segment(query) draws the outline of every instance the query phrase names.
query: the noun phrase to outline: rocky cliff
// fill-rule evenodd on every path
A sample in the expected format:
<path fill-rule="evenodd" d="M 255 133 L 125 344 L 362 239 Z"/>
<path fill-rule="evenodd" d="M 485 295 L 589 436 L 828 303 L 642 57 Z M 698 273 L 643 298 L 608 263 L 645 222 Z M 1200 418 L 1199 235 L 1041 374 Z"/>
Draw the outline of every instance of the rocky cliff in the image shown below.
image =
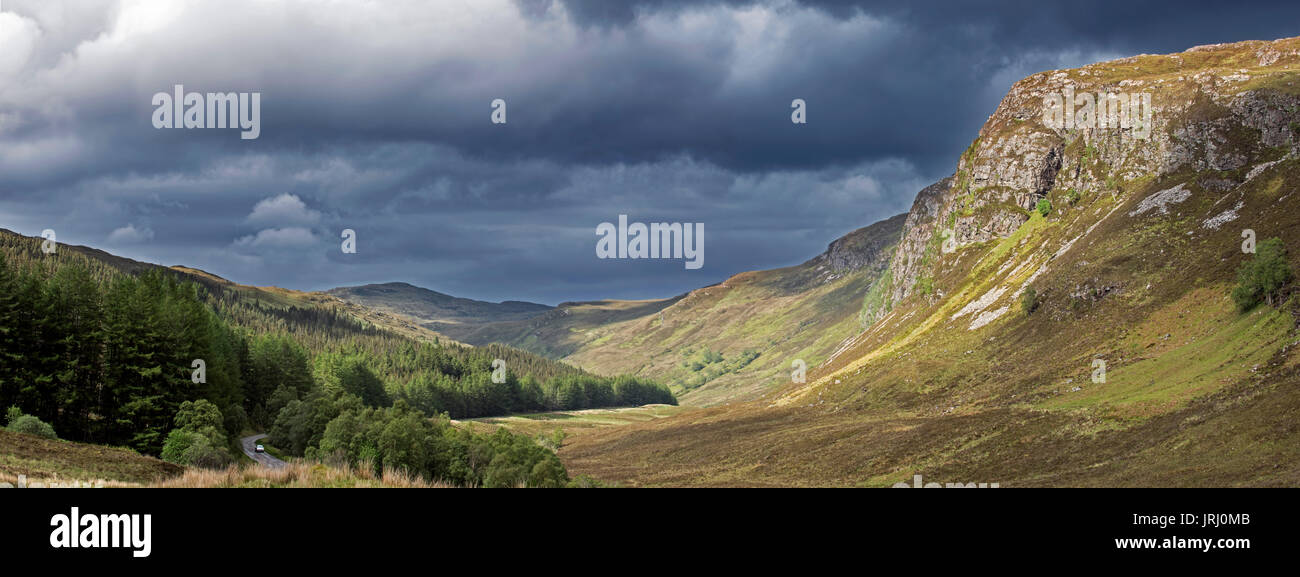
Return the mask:
<path fill-rule="evenodd" d="M 805 376 L 754 402 L 689 412 L 651 422 L 576 435 L 561 453 L 571 471 L 643 485 L 887 485 L 919 475 L 938 481 L 998 481 L 1004 486 L 1294 486 L 1300 483 L 1300 431 L 1294 424 L 1300 401 L 1300 289 L 1281 270 L 1300 270 L 1300 194 L 1300 39 L 1203 47 L 1168 56 L 1141 56 L 1069 70 L 1039 73 L 1015 84 L 955 166 L 954 176 L 919 193 L 890 266 L 877 283 L 843 284 L 873 309 L 867 330 L 859 330 Z M 1269 261 L 1279 298 L 1244 308 L 1233 296 L 1260 260 Z M 1096 122 L 1099 92 L 1109 114 L 1112 93 L 1120 102 L 1120 122 Z M 1278 248 L 1265 258 L 1242 247 L 1252 233 Z M 807 357 L 803 350 L 771 349 L 763 357 L 784 354 L 778 368 Z M 886 302 L 875 308 L 872 295 L 892 276 Z M 781 315 L 783 303 L 764 294 L 770 314 Z M 1079 108 L 1063 113 L 1066 94 Z"/>
<path fill-rule="evenodd" d="M 893 278 L 891 297 L 895 302 L 931 288 L 926 281 L 940 257 L 944 235 L 950 235 L 957 248 L 1009 236 L 1025 222 L 1041 200 L 1047 199 L 1057 211 L 1090 194 L 1109 194 L 1120 197 L 1177 172 L 1228 172 L 1281 155 L 1294 155 L 1300 142 L 1300 88 L 1295 77 L 1300 65 L 1300 38 L 1198 47 L 1179 54 L 1137 56 L 1069 70 L 1048 71 L 1025 78 L 1014 85 L 957 163 L 954 177 L 925 190 L 917 198 L 892 264 Z M 1076 113 L 1107 98 L 1150 95 L 1151 126 L 1096 126 L 1101 123 L 1081 115 L 1073 126 L 1051 126 L 1044 113 L 1051 97 L 1074 94 Z M 1203 174 L 1197 185 L 1225 189 L 1241 184 L 1242 176 Z"/>

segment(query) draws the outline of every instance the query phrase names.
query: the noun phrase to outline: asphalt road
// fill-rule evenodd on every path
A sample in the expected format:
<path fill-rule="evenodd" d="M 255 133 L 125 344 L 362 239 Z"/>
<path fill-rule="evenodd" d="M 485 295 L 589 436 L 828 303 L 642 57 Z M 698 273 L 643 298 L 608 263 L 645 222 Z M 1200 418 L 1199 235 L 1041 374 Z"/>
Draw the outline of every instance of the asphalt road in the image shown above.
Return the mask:
<path fill-rule="evenodd" d="M 259 440 L 268 436 L 265 434 L 261 434 L 241 438 L 241 446 L 244 453 L 251 458 L 265 466 L 272 468 L 281 468 L 285 466 L 285 462 L 267 453 L 259 453 L 255 452 L 255 446 Z"/>

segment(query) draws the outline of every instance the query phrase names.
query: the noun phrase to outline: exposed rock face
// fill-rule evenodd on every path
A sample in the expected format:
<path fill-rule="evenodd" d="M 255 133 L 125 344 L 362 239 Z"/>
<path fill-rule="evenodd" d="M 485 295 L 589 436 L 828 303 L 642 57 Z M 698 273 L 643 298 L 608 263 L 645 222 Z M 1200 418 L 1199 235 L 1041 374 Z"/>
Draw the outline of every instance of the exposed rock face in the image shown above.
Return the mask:
<path fill-rule="evenodd" d="M 1281 147 L 1296 155 L 1300 149 L 1300 37 L 1269 42 L 1249 42 L 1198 47 L 1181 54 L 1158 56 L 1144 55 L 1091 65 L 1080 69 L 1043 72 L 1016 82 L 960 160 L 953 177 L 920 192 L 906 223 L 902 239 L 892 261 L 893 283 L 890 295 L 894 303 L 911 295 L 915 285 L 941 257 L 934 248 L 949 230 L 957 247 L 1007 237 L 1026 221 L 1040 199 L 1049 198 L 1058 209 L 1067 190 L 1083 194 L 1109 193 L 1118 196 L 1152 193 L 1174 185 L 1151 189 L 1152 182 L 1186 171 L 1234 171 L 1259 162 L 1260 157 Z M 1045 97 L 1066 93 L 1068 87 L 1075 94 L 1151 94 L 1152 121 L 1146 138 L 1132 127 L 1052 128 L 1044 122 Z"/>
<path fill-rule="evenodd" d="M 883 270 L 889 261 L 889 250 L 899 238 L 907 214 L 900 214 L 888 219 L 854 231 L 830 243 L 825 252 L 811 260 L 808 264 L 827 267 L 833 272 L 842 272 L 870 268 Z"/>
<path fill-rule="evenodd" d="M 942 204 L 953 181 L 951 176 L 927 187 L 919 192 L 904 223 L 902 236 L 891 260 L 890 267 L 892 271 L 893 282 L 890 292 L 890 302 L 896 302 L 904 298 L 915 283 L 921 271 L 921 262 L 926 248 L 926 244 L 934 233 Z"/>
<path fill-rule="evenodd" d="M 831 242 L 823 253 L 790 270 L 788 274 L 783 275 L 777 283 L 786 294 L 795 294 L 836 280 L 862 270 L 876 278 L 887 269 L 895 247 L 900 237 L 907 214 L 900 214 L 853 231 Z"/>

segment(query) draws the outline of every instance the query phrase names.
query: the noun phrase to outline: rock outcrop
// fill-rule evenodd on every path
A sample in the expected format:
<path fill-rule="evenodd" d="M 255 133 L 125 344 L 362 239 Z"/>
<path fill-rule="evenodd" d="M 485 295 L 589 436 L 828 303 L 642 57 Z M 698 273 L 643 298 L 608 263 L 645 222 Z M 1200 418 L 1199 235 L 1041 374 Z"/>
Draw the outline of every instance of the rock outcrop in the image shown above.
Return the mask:
<path fill-rule="evenodd" d="M 871 268 L 883 270 L 889 261 L 891 248 L 898 239 L 907 215 L 900 214 L 886 220 L 856 230 L 831 242 L 825 252 L 809 261 L 807 265 L 824 266 L 835 273 Z"/>
<path fill-rule="evenodd" d="M 892 303 L 909 297 L 941 256 L 937 247 L 950 234 L 956 247 L 1005 238 L 1027 221 L 1041 199 L 1048 199 L 1057 210 L 1077 195 L 1105 193 L 1120 196 L 1166 190 L 1174 184 L 1153 190 L 1144 187 L 1182 173 L 1203 173 L 1194 187 L 1235 186 L 1246 176 L 1234 173 L 1270 155 L 1297 154 L 1300 142 L 1300 37 L 1269 42 L 1249 42 L 1198 47 L 1180 54 L 1137 56 L 1074 69 L 1042 72 L 1015 83 L 957 165 L 954 176 L 920 192 L 906 223 L 898 249 L 892 260 Z M 1068 94 L 1150 94 L 1151 126 L 1140 132 L 1136 126 L 1059 128 L 1044 123 L 1045 98 Z M 1219 172 L 1206 181 L 1205 171 Z"/>
<path fill-rule="evenodd" d="M 903 232 L 891 261 L 892 281 L 889 296 L 890 302 L 897 302 L 906 297 L 911 287 L 915 285 L 921 272 L 927 244 L 934 234 L 942 206 L 953 180 L 951 176 L 927 187 L 919 192 L 906 218 L 903 228 Z"/>

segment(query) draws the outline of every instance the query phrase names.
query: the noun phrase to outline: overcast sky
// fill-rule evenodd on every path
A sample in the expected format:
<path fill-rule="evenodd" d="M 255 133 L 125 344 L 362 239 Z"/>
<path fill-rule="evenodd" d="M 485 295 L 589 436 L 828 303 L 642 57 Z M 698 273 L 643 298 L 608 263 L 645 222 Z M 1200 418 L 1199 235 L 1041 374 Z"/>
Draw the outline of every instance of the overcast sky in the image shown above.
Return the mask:
<path fill-rule="evenodd" d="M 374 282 L 403 281 L 460 296 L 489 300 L 517 299 L 554 304 L 565 300 L 666 297 L 723 280 L 736 272 L 802 263 L 845 232 L 906 211 L 918 189 L 952 172 L 956 161 L 1012 82 L 1036 72 L 1136 54 L 1180 51 L 1193 45 L 1300 35 L 1300 2 L 1042 2 L 836 1 L 392 0 L 382 2 L 283 0 L 0 0 L 0 227 L 31 235 L 53 228 L 61 242 L 90 245 L 139 260 L 198 267 L 241 283 L 313 290 Z M 705 266 L 688 271 L 681 261 L 598 260 L 595 227 L 621 214 L 633 221 L 705 223 Z M 197 92 L 261 92 L 261 137 L 243 141 L 236 130 L 157 130 L 152 97 L 178 84 Z M 807 101 L 807 125 L 792 125 L 790 102 Z M 342 229 L 357 231 L 357 254 L 340 251 Z M 491 123 L 491 101 L 506 100 L 507 124 Z"/>

